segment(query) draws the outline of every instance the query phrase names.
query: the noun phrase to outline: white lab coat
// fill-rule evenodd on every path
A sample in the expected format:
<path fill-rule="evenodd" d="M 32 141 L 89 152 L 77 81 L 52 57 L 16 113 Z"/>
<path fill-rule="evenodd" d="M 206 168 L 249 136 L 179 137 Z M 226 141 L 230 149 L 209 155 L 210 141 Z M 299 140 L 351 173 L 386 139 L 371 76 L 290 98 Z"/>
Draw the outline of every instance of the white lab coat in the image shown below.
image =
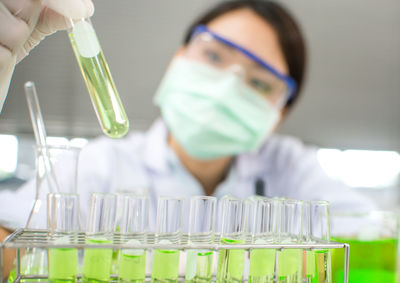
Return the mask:
<path fill-rule="evenodd" d="M 106 137 L 101 137 L 89 143 L 82 151 L 80 157 L 78 175 L 78 191 L 81 197 L 81 209 L 83 223 L 86 218 L 88 201 L 90 192 L 143 191 L 147 192 L 150 198 L 150 227 L 153 231 L 155 225 L 156 199 L 160 196 L 173 196 L 187 198 L 191 196 L 203 194 L 202 187 L 194 177 L 188 172 L 167 144 L 168 131 L 163 121 L 158 119 L 146 134 L 135 132 L 122 139 L 112 140 Z M 263 180 L 265 187 L 265 195 L 269 197 L 283 197 L 306 200 L 330 200 L 332 210 L 367 211 L 374 209 L 374 204 L 367 198 L 351 190 L 342 184 L 327 177 L 317 161 L 316 149 L 305 146 L 298 139 L 277 135 L 272 135 L 257 153 L 241 154 L 234 161 L 225 180 L 217 188 L 214 195 L 219 198 L 226 194 L 230 194 L 240 198 L 247 198 L 255 193 L 255 185 L 258 180 Z M 23 227 L 33 203 L 34 195 L 34 182 L 30 181 L 16 192 L 5 191 L 0 193 L 0 225 L 12 228 Z M 41 210 L 44 226 L 46 222 L 45 196 L 46 192 L 42 193 L 44 206 Z M 63 180 L 68 180 L 68 176 L 64 176 Z"/>

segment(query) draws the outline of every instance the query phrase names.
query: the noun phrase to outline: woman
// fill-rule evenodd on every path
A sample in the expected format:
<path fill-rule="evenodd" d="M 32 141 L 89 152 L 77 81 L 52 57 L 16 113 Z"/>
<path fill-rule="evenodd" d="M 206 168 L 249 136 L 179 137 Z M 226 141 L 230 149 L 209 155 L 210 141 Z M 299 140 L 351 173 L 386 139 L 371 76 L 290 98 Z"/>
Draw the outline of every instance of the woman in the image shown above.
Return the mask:
<path fill-rule="evenodd" d="M 370 209 L 373 205 L 341 184 L 331 180 L 324 174 L 318 163 L 315 150 L 305 147 L 296 139 L 274 135 L 274 131 L 298 98 L 303 83 L 306 53 L 303 37 L 296 23 L 287 11 L 276 3 L 268 1 L 244 1 L 234 0 L 219 4 L 207 12 L 190 26 L 183 44 L 172 60 L 155 96 L 155 102 L 160 108 L 163 117 L 156 122 L 147 133 L 133 133 L 121 140 L 98 139 L 90 143 L 81 153 L 78 186 L 82 203 L 86 203 L 90 191 L 111 192 L 124 189 L 146 188 L 152 200 L 151 225 L 154 229 L 155 200 L 162 195 L 186 197 L 205 194 L 219 197 L 229 194 L 244 198 L 257 193 L 271 197 L 280 196 L 301 199 L 323 199 L 331 201 L 332 209 Z M 1 193 L 0 198 L 0 221 L 3 210 L 13 211 L 12 203 L 18 199 L 20 213 L 15 212 L 11 228 L 21 226 L 26 219 L 33 195 L 32 181 L 15 193 Z M 84 214 L 87 208 L 82 204 Z"/>

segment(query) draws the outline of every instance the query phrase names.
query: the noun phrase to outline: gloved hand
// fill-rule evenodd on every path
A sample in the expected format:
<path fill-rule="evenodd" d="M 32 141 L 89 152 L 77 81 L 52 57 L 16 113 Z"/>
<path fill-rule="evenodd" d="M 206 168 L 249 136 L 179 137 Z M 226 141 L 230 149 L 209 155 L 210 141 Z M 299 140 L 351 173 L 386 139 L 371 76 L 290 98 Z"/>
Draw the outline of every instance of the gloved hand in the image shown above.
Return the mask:
<path fill-rule="evenodd" d="M 76 19 L 88 17 L 92 15 L 94 11 L 92 0 L 0 0 L 0 112 L 6 96 L 13 71 L 16 63 L 23 59 L 29 52 L 34 47 L 46 36 L 51 34 L 59 30 L 66 29 L 68 21 L 64 17 Z"/>

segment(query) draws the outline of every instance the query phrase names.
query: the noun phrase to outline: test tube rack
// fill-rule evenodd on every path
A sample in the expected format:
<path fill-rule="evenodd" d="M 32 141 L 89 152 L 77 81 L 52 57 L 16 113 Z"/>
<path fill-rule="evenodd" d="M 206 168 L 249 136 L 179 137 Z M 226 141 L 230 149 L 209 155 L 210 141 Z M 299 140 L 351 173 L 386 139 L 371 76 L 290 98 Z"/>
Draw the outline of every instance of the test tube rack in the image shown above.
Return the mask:
<path fill-rule="evenodd" d="M 147 243 L 139 245 L 128 244 L 129 236 L 114 232 L 112 244 L 90 244 L 86 243 L 86 233 L 77 233 L 75 238 L 74 243 L 63 244 L 55 243 L 49 232 L 45 230 L 19 229 L 10 235 L 4 242 L 0 244 L 0 283 L 2 282 L 3 258 L 3 249 L 16 249 L 16 277 L 14 281 L 19 283 L 24 279 L 34 279 L 46 282 L 48 278 L 46 274 L 38 275 L 22 275 L 20 271 L 22 253 L 23 249 L 32 248 L 48 249 L 53 248 L 75 248 L 83 250 L 89 248 L 136 249 L 145 249 L 149 251 L 156 249 L 176 249 L 182 251 L 196 249 L 200 249 L 218 251 L 224 249 L 242 249 L 248 251 L 255 249 L 274 249 L 278 250 L 289 249 L 315 250 L 322 249 L 344 249 L 344 283 L 348 283 L 349 273 L 349 253 L 350 245 L 343 243 L 333 242 L 309 244 L 243 244 L 227 245 L 218 243 L 218 234 L 214 243 L 210 244 L 197 244 L 195 245 L 188 243 L 186 235 L 182 237 L 181 244 L 172 245 L 158 244 L 154 243 L 154 234 L 148 234 L 147 239 Z M 111 275 L 110 282 L 118 282 L 117 275 Z M 151 274 L 146 275 L 146 282 L 151 282 Z M 185 282 L 184 276 L 180 275 L 178 282 Z M 76 282 L 81 282 L 81 277 L 79 274 Z M 246 278 L 242 282 L 248 282 Z M 215 282 L 215 275 L 212 281 Z"/>

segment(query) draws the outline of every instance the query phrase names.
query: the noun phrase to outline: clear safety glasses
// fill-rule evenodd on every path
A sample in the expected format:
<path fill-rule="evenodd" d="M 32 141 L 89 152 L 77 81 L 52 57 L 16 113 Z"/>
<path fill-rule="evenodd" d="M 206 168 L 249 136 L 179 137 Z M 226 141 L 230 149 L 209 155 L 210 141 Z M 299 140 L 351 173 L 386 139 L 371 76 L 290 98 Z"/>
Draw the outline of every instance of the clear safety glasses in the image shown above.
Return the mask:
<path fill-rule="evenodd" d="M 185 53 L 185 57 L 192 60 L 198 61 L 222 70 L 229 70 L 238 74 L 249 87 L 268 99 L 274 106 L 283 107 L 285 104 L 294 94 L 296 87 L 294 80 L 290 77 L 282 74 L 258 57 L 246 49 L 216 34 L 203 25 L 199 25 L 193 31 L 192 36 Z"/>

